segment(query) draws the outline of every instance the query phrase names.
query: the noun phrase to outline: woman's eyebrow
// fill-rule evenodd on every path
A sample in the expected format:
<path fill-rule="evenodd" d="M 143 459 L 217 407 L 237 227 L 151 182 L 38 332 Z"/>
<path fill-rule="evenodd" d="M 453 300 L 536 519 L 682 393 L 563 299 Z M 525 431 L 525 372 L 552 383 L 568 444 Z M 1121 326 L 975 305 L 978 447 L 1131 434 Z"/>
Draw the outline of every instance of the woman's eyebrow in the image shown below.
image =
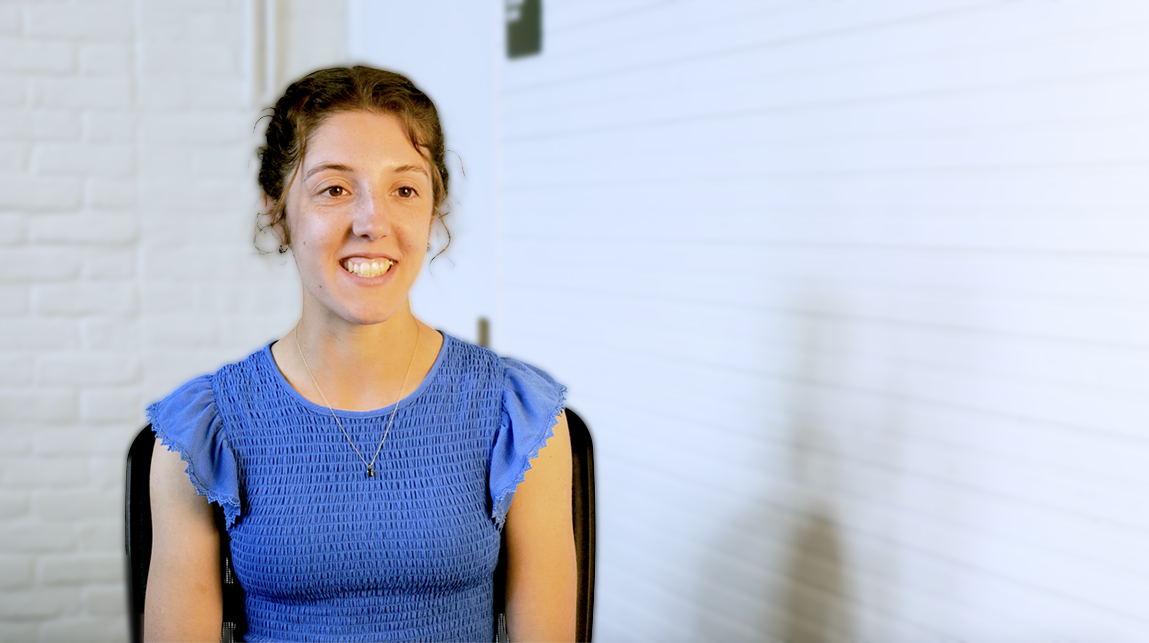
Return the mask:
<path fill-rule="evenodd" d="M 318 172 L 325 170 L 334 170 L 346 172 L 351 172 L 353 171 L 351 167 L 337 163 L 322 163 L 313 167 L 307 171 L 304 177 L 305 180 Z"/>
<path fill-rule="evenodd" d="M 414 171 L 416 172 L 423 173 L 426 177 L 428 174 L 426 169 L 421 166 L 415 165 L 404 165 L 393 168 L 393 173 L 401 173 Z"/>

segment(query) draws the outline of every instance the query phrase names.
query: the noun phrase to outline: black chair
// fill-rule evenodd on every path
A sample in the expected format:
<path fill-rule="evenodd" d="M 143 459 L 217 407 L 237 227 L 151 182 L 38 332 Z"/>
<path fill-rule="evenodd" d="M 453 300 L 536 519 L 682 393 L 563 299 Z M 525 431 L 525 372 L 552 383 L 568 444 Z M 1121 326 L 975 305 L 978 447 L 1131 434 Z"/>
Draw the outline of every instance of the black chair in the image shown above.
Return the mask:
<path fill-rule="evenodd" d="M 150 423 L 138 433 L 128 451 L 126 469 L 125 528 L 127 596 L 128 600 L 129 630 L 132 642 L 143 642 L 143 624 L 144 602 L 152 548 L 152 526 L 150 506 L 150 467 L 155 440 Z M 220 534 L 222 595 L 223 597 L 221 643 L 241 642 L 246 629 L 243 591 L 231 569 L 230 538 L 225 527 L 223 509 L 212 503 L 216 524 Z"/>
<path fill-rule="evenodd" d="M 126 470 L 125 533 L 129 627 L 132 642 L 143 641 L 143 611 L 152 545 L 149 478 L 151 459 L 155 441 L 154 435 L 149 424 L 137 434 L 128 451 Z M 570 431 L 572 454 L 572 513 L 578 570 L 576 625 L 577 641 L 591 641 L 592 628 L 595 564 L 595 498 L 593 444 L 587 426 L 573 410 L 566 410 Z M 241 641 L 246 629 L 243 592 L 232 570 L 230 554 L 230 539 L 225 528 L 222 508 L 212 504 L 221 539 L 221 578 L 223 585 L 223 622 L 221 637 L 223 643 Z M 495 573 L 495 606 L 498 641 L 507 641 L 504 610 L 505 586 L 505 546 Z"/>

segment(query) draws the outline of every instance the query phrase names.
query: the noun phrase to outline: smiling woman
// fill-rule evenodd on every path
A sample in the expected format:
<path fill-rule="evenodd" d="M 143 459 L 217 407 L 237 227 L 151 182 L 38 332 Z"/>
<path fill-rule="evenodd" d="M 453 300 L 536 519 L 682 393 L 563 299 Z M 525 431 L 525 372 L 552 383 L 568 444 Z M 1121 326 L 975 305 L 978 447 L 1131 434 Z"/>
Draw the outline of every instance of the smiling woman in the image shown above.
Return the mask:
<path fill-rule="evenodd" d="M 290 205 L 283 224 L 293 240 L 295 256 L 304 285 L 305 299 L 319 299 L 304 305 L 317 305 L 347 321 L 367 326 L 393 318 L 420 272 L 435 219 L 432 181 L 425 160 L 409 142 L 398 117 L 361 110 L 332 114 L 310 137 L 300 180 L 293 181 L 286 197 Z"/>
<path fill-rule="evenodd" d="M 501 529 L 507 532 L 507 621 L 513 639 L 572 640 L 574 635 L 575 558 L 571 524 L 570 447 L 563 407 L 564 388 L 542 371 L 435 331 L 412 316 L 407 296 L 421 270 L 448 187 L 443 138 L 434 106 L 406 77 L 357 66 L 318 71 L 293 84 L 277 103 L 268 126 L 259 175 L 270 227 L 296 259 L 304 292 L 300 322 L 286 336 L 239 362 L 193 380 L 147 410 L 157 436 L 151 475 L 154 546 L 145 607 L 145 637 L 151 640 L 218 640 L 221 623 L 218 535 L 209 501 L 223 506 L 236 576 L 244 589 L 248 640 L 490 640 L 493 634 L 493 574 L 499 555 Z"/>

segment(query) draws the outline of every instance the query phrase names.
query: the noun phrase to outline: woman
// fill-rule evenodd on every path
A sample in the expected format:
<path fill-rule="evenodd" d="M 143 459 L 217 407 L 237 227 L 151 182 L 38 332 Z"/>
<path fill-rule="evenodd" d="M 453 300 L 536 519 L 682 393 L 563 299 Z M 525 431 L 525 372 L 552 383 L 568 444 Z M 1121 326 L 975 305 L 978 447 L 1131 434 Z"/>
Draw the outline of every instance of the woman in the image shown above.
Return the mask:
<path fill-rule="evenodd" d="M 235 572 L 244 590 L 249 640 L 491 640 L 492 573 L 498 558 L 500 528 L 507 530 L 507 621 L 512 640 L 573 640 L 576 578 L 570 507 L 570 446 L 562 405 L 564 389 L 542 371 L 434 331 L 411 315 L 407 297 L 424 261 L 448 186 L 443 137 L 433 103 L 407 79 L 393 73 L 359 67 L 320 70 L 293 84 L 276 104 L 260 154 L 260 181 L 272 230 L 295 257 L 303 286 L 302 316 L 292 332 L 244 360 L 192 381 L 148 409 L 157 437 L 151 475 L 154 544 L 145 607 L 145 638 L 152 640 L 218 640 L 222 621 L 217 532 L 209 501 L 224 507 Z"/>

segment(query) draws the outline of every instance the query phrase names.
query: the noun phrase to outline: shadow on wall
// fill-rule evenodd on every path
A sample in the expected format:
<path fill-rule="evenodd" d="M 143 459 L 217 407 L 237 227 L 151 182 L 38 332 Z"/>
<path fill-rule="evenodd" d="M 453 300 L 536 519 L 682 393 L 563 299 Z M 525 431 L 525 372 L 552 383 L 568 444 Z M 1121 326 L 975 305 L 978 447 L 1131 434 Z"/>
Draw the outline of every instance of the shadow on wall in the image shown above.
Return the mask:
<path fill-rule="evenodd" d="M 847 641 L 855 637 L 855 619 L 851 601 L 853 574 L 840 529 L 836 506 L 844 475 L 833 453 L 838 450 L 820 407 L 824 383 L 837 375 L 831 371 L 842 352 L 842 342 L 823 321 L 827 310 L 823 302 L 816 314 L 802 314 L 793 370 L 767 383 L 783 393 L 764 392 L 762 400 L 788 400 L 787 408 L 779 413 L 765 412 L 755 439 L 761 446 L 762 486 L 746 500 L 733 521 L 720 531 L 700 572 L 699 617 L 695 639 L 719 641 L 764 641 L 794 643 L 823 643 Z"/>
<path fill-rule="evenodd" d="M 815 507 L 799 516 L 791 528 L 790 541 L 787 545 L 788 553 L 781 581 L 784 585 L 778 593 L 779 607 L 784 611 L 779 617 L 778 635 L 773 638 L 790 643 L 844 641 L 852 638 L 849 608 L 845 596 L 848 580 L 846 562 L 838 529 L 831 512 L 821 507 Z"/>

